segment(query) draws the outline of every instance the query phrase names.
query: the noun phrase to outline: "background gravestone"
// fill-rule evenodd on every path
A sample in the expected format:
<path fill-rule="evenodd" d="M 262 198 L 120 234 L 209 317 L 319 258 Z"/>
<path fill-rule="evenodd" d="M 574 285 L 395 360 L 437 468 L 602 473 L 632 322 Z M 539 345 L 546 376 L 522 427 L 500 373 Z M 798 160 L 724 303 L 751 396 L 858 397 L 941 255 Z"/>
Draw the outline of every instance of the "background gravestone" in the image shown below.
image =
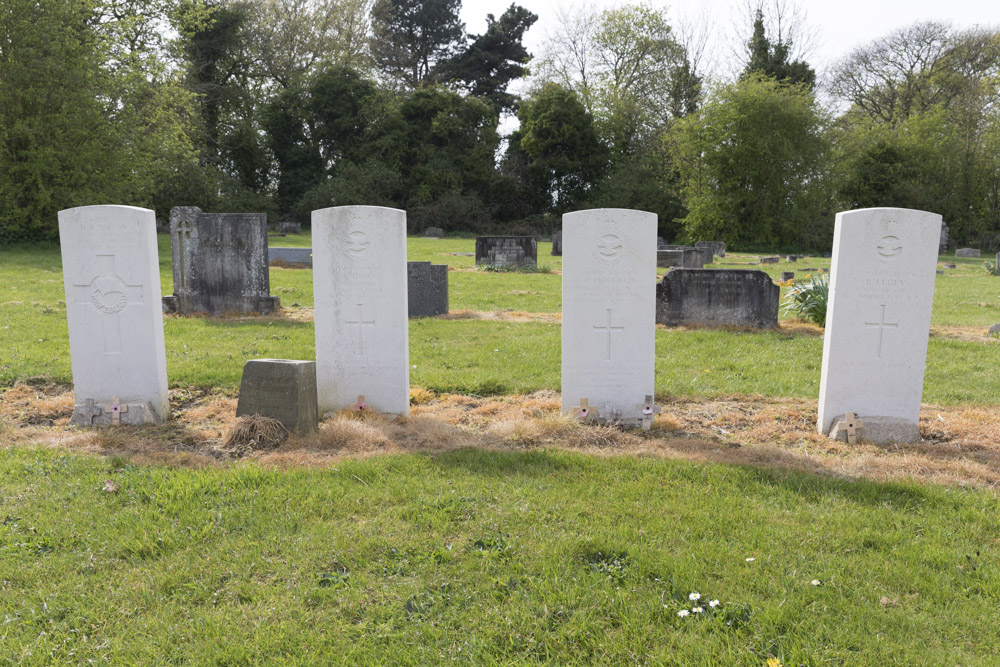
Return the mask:
<path fill-rule="evenodd" d="M 220 315 L 230 312 L 242 314 L 253 312 L 267 314 L 280 307 L 279 298 L 269 294 L 268 247 L 265 214 L 206 214 L 196 207 L 174 207 L 170 214 L 170 225 L 174 294 L 163 299 L 164 310 L 181 313 L 204 313 Z"/>
<path fill-rule="evenodd" d="M 817 427 L 820 433 L 830 434 L 845 413 L 853 412 L 864 422 L 863 438 L 879 443 L 920 441 L 918 425 L 927 350 L 941 220 L 937 214 L 907 209 L 877 208 L 838 213 L 835 226 L 834 248 L 824 342 Z"/>
<path fill-rule="evenodd" d="M 938 251 L 940 255 L 944 255 L 947 251 L 948 246 L 949 242 L 949 228 L 946 224 L 942 224 Z"/>
<path fill-rule="evenodd" d="M 657 267 L 664 268 L 701 268 L 703 265 L 704 253 L 700 250 L 688 247 L 682 249 L 672 250 L 674 249 L 657 250 Z"/>
<path fill-rule="evenodd" d="M 604 417 L 638 423 L 643 419 L 642 408 L 646 397 L 654 394 L 655 266 L 657 216 L 652 213 L 622 209 L 596 209 L 565 214 L 563 218 L 564 250 L 563 262 L 562 383 L 561 404 L 563 412 L 570 412 L 584 399 Z"/>
<path fill-rule="evenodd" d="M 551 256 L 562 256 L 562 230 L 555 230 L 552 235 L 552 245 Z"/>
<path fill-rule="evenodd" d="M 347 206 L 318 210 L 312 212 L 314 304 L 318 406 L 320 414 L 333 410 L 350 409 L 358 404 L 358 396 L 365 396 L 365 405 L 379 412 L 407 415 L 409 411 L 409 365 L 406 244 L 406 214 L 402 210 L 370 206 Z"/>
<path fill-rule="evenodd" d="M 780 289 L 765 272 L 758 270 L 720 269 L 674 269 L 666 274 L 656 288 L 656 323 L 671 326 L 689 325 L 712 326 L 743 326 L 763 329 L 777 327 Z"/>
<path fill-rule="evenodd" d="M 300 247 L 272 247 L 268 247 L 268 257 L 269 263 L 281 262 L 290 266 L 312 267 L 312 249 Z"/>
<path fill-rule="evenodd" d="M 444 238 L 444 233 L 443 229 L 434 227 L 428 227 L 424 232 L 424 238 L 432 238 L 439 239 Z"/>
<path fill-rule="evenodd" d="M 725 257 L 726 243 L 719 241 L 699 241 L 695 243 L 695 247 L 700 248 L 708 248 L 713 256 Z"/>
<path fill-rule="evenodd" d="M 244 366 L 236 415 L 257 415 L 277 419 L 289 432 L 305 434 L 316 430 L 318 421 L 316 382 L 316 363 L 311 361 L 272 359 L 247 360 Z"/>
<path fill-rule="evenodd" d="M 957 249 L 954 256 L 958 257 L 977 258 L 981 256 L 981 252 L 979 249 L 967 248 Z"/>
<path fill-rule="evenodd" d="M 449 308 L 448 297 L 448 265 L 435 265 L 428 261 L 421 262 L 407 262 L 408 314 L 409 318 L 420 317 L 430 317 L 448 313 Z"/>
<path fill-rule="evenodd" d="M 58 215 L 75 404 L 71 423 L 79 425 L 155 422 L 169 419 L 169 410 L 162 310 L 160 304 L 160 279 L 154 211 L 126 206 L 87 206 L 60 211 Z"/>
<path fill-rule="evenodd" d="M 301 223 L 288 221 L 283 222 L 278 222 L 277 231 L 284 234 L 301 234 Z"/>
<path fill-rule="evenodd" d="M 476 238 L 475 261 L 477 266 L 483 265 L 499 267 L 537 267 L 537 243 L 534 236 L 481 236 Z"/>

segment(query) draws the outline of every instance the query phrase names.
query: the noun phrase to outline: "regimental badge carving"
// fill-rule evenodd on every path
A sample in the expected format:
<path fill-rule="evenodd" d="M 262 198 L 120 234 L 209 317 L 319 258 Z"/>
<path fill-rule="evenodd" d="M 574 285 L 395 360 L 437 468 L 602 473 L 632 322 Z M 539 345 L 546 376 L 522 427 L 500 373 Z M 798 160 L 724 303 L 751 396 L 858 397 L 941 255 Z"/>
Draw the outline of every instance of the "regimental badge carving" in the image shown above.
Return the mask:
<path fill-rule="evenodd" d="M 96 276 L 88 287 L 90 303 L 99 311 L 106 314 L 116 314 L 125 308 L 128 302 L 128 286 L 120 279 L 114 276 Z"/>
<path fill-rule="evenodd" d="M 903 249 L 903 245 L 899 238 L 893 235 L 884 235 L 876 242 L 876 248 L 880 256 L 884 258 L 891 258 L 900 254 Z"/>
<path fill-rule="evenodd" d="M 597 234 L 593 244 L 593 253 L 595 258 L 604 263 L 613 263 L 618 261 L 624 254 L 624 242 L 621 234 L 616 224 L 609 222 L 603 225 L 601 229 Z"/>
<path fill-rule="evenodd" d="M 341 237 L 342 247 L 345 254 L 350 258 L 354 260 L 358 260 L 366 258 L 370 255 L 373 245 L 373 238 L 369 233 L 361 229 L 357 225 L 352 225 L 348 232 Z"/>
<path fill-rule="evenodd" d="M 143 284 L 130 284 L 121 278 L 116 263 L 116 257 L 112 255 L 96 255 L 96 268 L 91 268 L 82 280 L 73 283 L 77 305 L 93 307 L 100 315 L 105 354 L 122 354 L 124 342 L 120 318 L 128 314 L 123 312 L 127 307 L 143 305 Z M 86 275 L 93 276 L 87 281 Z"/>

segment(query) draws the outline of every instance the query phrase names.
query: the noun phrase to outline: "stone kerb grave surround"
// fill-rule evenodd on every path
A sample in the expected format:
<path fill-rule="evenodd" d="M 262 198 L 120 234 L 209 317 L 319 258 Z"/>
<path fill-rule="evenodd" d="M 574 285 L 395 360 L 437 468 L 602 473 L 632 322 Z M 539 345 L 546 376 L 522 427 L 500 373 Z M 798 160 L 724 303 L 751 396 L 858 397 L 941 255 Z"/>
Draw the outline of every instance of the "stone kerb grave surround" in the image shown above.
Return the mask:
<path fill-rule="evenodd" d="M 244 366 L 236 415 L 257 415 L 277 419 L 291 433 L 306 434 L 316 430 L 318 422 L 316 383 L 316 364 L 312 361 L 273 359 L 247 360 Z"/>
<path fill-rule="evenodd" d="M 654 355 L 657 216 L 652 213 L 623 209 L 597 209 L 564 214 L 563 219 L 563 265 L 562 382 L 561 405 L 563 412 L 570 413 L 584 400 L 604 418 L 642 423 L 645 398 L 654 394 Z"/>
<path fill-rule="evenodd" d="M 534 236 L 480 236 L 476 238 L 475 257 L 475 262 L 478 267 L 482 265 L 500 267 L 537 267 L 537 242 Z"/>
<path fill-rule="evenodd" d="M 169 312 L 221 315 L 230 312 L 242 314 L 253 312 L 268 314 L 280 307 L 279 297 L 269 295 L 268 248 L 266 214 L 206 214 L 196 207 L 174 207 L 170 213 L 170 225 L 174 294 L 163 299 L 163 308 Z"/>
<path fill-rule="evenodd" d="M 817 427 L 820 433 L 838 436 L 834 430 L 846 413 L 855 413 L 862 421 L 861 436 L 876 443 L 919 442 L 918 422 L 926 360 L 941 220 L 938 214 L 906 209 L 874 208 L 837 213 L 835 228 L 834 247 L 823 354 Z"/>
<path fill-rule="evenodd" d="M 347 206 L 317 210 L 312 213 L 317 389 L 319 415 L 334 410 L 369 408 L 379 412 L 407 415 L 409 411 L 408 313 L 407 293 L 406 214 L 402 210 L 370 206 Z"/>
<path fill-rule="evenodd" d="M 448 266 L 432 264 L 429 260 L 417 262 L 407 262 L 408 316 L 412 318 L 417 317 L 430 317 L 449 313 L 448 290 Z"/>
<path fill-rule="evenodd" d="M 81 425 L 157 422 L 169 419 L 168 393 L 162 311 L 160 301 L 160 279 L 154 211 L 126 206 L 86 206 L 60 211 L 58 215 L 75 403 L 71 423 Z"/>
<path fill-rule="evenodd" d="M 656 323 L 671 326 L 693 325 L 706 326 L 741 326 L 764 329 L 777 327 L 780 289 L 765 272 L 758 270 L 724 269 L 682 269 L 668 271 L 656 288 Z"/>

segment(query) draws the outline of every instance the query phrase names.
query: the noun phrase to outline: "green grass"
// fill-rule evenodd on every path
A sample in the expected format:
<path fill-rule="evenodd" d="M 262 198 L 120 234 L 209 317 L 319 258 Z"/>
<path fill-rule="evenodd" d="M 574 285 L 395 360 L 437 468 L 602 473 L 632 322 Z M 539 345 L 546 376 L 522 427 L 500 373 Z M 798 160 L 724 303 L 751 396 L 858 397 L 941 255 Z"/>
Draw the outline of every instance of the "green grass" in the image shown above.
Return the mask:
<path fill-rule="evenodd" d="M 434 390 L 490 394 L 560 388 L 560 326 L 556 324 L 461 320 L 422 319 L 410 321 L 411 384 Z M 818 394 L 822 338 L 804 334 L 657 330 L 656 391 L 661 394 L 710 396 L 730 393 L 812 398 Z M 0 309 L 0 386 L 9 385 L 20 378 L 45 374 L 65 382 L 71 378 L 63 289 L 58 248 L 9 249 L 0 254 L 0 283 L 6 286 Z M 238 322 L 196 317 L 169 317 L 164 324 L 171 386 L 213 386 L 234 390 L 238 387 L 244 361 L 254 357 L 315 358 L 312 324 L 287 319 L 275 322 Z M 556 273 L 492 273 L 472 270 L 474 258 L 448 254 L 473 250 L 472 239 L 408 239 L 410 259 L 442 262 L 467 270 L 449 272 L 451 310 L 553 312 L 561 310 L 561 276 Z M 995 340 L 960 340 L 934 337 L 930 340 L 924 401 L 945 404 L 1000 405 L 1000 387 L 994 370 L 1000 366 L 1000 347 Z M 958 268 L 938 277 L 933 322 L 940 325 L 985 326 L 1000 319 L 1000 278 L 984 275 L 979 260 L 958 258 Z M 272 290 L 287 305 L 312 306 L 312 271 L 303 269 L 272 269 Z M 774 277 L 792 268 L 803 278 L 806 268 L 829 268 L 829 260 L 805 258 L 793 263 L 758 266 Z M 160 236 L 162 292 L 172 292 L 168 238 Z M 745 267 L 755 256 L 738 254 L 717 260 L 714 266 Z M 561 258 L 548 256 L 549 244 L 539 244 L 541 262 L 561 270 Z M 285 237 L 303 245 L 309 245 L 309 235 Z"/>
<path fill-rule="evenodd" d="M 6 450 L 0 458 L 0 662 L 15 664 L 405 664 L 761 664 L 771 655 L 788 665 L 993 664 L 1000 637 L 995 610 L 1000 599 L 998 497 L 988 491 L 829 479 L 790 472 L 634 458 L 601 458 L 554 452 L 510 453 L 462 451 L 439 455 L 402 455 L 343 462 L 329 470 L 273 470 L 245 464 L 213 470 L 168 469 L 27 448 Z M 680 619 L 691 591 L 722 602 L 716 613 Z M 101 492 L 104 479 L 118 484 L 117 494 Z"/>

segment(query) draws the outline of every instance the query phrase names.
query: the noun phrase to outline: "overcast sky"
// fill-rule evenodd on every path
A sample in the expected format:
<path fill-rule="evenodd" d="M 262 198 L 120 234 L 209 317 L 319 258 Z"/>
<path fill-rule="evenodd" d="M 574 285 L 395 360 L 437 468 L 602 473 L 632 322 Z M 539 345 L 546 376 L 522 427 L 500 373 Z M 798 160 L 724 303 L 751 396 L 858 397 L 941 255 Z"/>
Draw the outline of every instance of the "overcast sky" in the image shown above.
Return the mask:
<path fill-rule="evenodd" d="M 895 29 L 925 20 L 947 21 L 960 28 L 982 25 L 1000 26 L 1000 0 L 800 0 L 796 5 L 804 16 L 806 25 L 815 36 L 808 60 L 819 73 L 855 48 Z M 655 6 L 667 6 L 672 25 L 686 24 L 701 28 L 709 37 L 706 59 L 718 75 L 725 76 L 732 69 L 731 56 L 737 25 L 747 0 L 688 0 L 674 3 L 646 3 Z M 607 8 L 627 3 L 610 0 L 571 0 L 518 0 L 517 3 L 538 15 L 539 19 L 526 35 L 528 50 L 537 55 L 547 33 L 558 28 L 556 17 L 559 8 L 570 9 L 589 3 L 592 7 Z M 510 0 L 463 0 L 462 17 L 469 33 L 478 34 L 484 31 L 488 12 L 498 16 L 510 5 Z M 740 28 L 748 34 L 750 28 Z"/>

